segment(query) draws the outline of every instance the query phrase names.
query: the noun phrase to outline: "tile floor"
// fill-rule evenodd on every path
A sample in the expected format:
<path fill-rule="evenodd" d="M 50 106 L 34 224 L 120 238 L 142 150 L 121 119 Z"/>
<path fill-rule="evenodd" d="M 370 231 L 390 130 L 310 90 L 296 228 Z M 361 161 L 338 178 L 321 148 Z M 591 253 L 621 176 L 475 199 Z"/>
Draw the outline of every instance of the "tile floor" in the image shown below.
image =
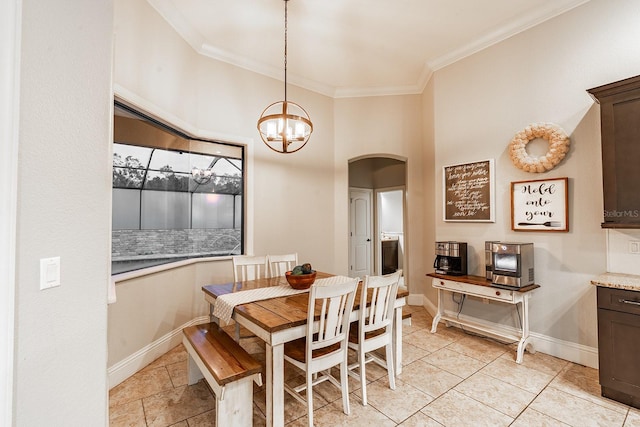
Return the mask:
<path fill-rule="evenodd" d="M 396 382 L 396 391 L 389 389 L 385 370 L 371 364 L 367 364 L 368 394 L 369 406 L 361 406 L 359 384 L 350 378 L 351 412 L 349 416 L 343 414 L 339 390 L 325 382 L 314 388 L 314 417 L 317 426 L 423 426 L 427 427 L 496 426 L 611 426 L 640 427 L 640 410 L 600 397 L 597 370 L 578 365 L 540 353 L 533 355 L 527 353 L 521 366 L 514 362 L 514 347 L 440 325 L 436 334 L 429 333 L 432 317 L 422 307 L 407 307 L 412 313 L 412 324 L 403 328 L 404 367 Z M 192 386 L 187 386 L 186 353 L 181 344 L 110 391 L 110 426 L 148 427 L 215 427 L 214 399 L 207 385 L 202 381 Z M 285 394 L 285 422 L 288 427 L 307 426 L 305 406 Z M 265 426 L 265 392 L 255 385 L 253 417 L 255 426 Z M 264 361 L 264 349 L 259 340 L 245 339 L 241 343 L 256 359 Z M 293 367 L 287 366 L 285 378 L 296 385 L 303 381 Z"/>

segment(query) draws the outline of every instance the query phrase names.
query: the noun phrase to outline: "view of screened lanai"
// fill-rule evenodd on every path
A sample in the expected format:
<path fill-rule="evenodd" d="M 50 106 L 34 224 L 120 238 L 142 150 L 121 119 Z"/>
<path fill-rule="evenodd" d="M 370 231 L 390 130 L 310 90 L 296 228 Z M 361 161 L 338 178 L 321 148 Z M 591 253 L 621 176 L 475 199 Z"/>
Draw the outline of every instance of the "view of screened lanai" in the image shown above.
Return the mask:
<path fill-rule="evenodd" d="M 243 225 L 244 147 L 225 143 L 195 139 L 177 130 L 122 105 L 116 104 L 114 122 L 112 197 L 112 274 L 193 258 L 225 256 L 243 253 Z"/>

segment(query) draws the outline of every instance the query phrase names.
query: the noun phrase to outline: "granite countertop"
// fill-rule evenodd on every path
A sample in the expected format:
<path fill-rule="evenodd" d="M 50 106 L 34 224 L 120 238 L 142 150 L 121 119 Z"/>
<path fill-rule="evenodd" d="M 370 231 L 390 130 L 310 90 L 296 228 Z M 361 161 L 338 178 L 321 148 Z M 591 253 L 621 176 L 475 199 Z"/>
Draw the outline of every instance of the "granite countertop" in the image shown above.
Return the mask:
<path fill-rule="evenodd" d="M 636 291 L 640 291 L 640 275 L 625 274 L 619 273 L 604 273 L 591 280 L 591 284 L 598 286 L 623 289 Z"/>

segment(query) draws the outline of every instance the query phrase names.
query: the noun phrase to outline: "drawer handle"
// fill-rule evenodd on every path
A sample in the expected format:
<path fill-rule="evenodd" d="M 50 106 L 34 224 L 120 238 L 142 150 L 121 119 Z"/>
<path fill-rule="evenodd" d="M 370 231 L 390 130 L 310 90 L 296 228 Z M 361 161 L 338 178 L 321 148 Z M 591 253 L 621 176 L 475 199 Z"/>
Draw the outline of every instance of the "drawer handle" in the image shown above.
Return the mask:
<path fill-rule="evenodd" d="M 636 301 L 634 301 L 623 299 L 619 299 L 618 303 L 623 303 L 628 304 L 640 306 L 640 302 Z"/>

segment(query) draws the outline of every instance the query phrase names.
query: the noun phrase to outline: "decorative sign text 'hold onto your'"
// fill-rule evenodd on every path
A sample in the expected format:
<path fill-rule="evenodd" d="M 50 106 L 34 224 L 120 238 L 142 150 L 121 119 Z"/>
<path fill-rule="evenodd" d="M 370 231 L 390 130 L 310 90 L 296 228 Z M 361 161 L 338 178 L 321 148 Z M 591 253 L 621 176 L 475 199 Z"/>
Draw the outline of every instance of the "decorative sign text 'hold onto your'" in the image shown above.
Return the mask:
<path fill-rule="evenodd" d="M 512 182 L 512 230 L 517 231 L 568 231 L 568 195 L 567 188 L 568 178 L 558 178 L 554 179 Z"/>

